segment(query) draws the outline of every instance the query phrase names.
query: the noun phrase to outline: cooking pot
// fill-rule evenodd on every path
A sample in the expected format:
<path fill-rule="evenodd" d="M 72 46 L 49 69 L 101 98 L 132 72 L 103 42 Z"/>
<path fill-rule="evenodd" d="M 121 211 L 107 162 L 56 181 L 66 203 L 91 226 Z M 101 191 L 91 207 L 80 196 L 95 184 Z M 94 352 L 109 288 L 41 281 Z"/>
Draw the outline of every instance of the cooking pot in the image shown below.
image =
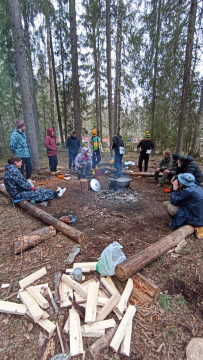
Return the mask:
<path fill-rule="evenodd" d="M 109 188 L 115 188 L 117 185 L 117 179 L 115 178 L 109 178 Z"/>
<path fill-rule="evenodd" d="M 124 188 L 129 187 L 130 183 L 132 180 L 132 179 L 124 177 L 116 179 L 118 188 Z"/>

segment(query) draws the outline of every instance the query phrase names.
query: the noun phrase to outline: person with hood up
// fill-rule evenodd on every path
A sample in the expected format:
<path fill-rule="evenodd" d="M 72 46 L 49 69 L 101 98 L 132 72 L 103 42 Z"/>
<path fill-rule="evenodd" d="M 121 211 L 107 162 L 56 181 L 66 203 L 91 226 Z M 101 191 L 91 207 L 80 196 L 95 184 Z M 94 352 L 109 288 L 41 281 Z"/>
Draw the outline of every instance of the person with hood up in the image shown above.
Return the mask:
<path fill-rule="evenodd" d="M 173 178 L 172 180 L 173 190 L 170 195 L 170 202 L 168 201 L 164 202 L 164 207 L 172 219 L 170 226 L 175 229 L 187 224 L 194 226 L 203 227 L 203 190 L 200 185 L 195 184 L 195 177 L 190 173 L 178 174 L 178 179 Z"/>
<path fill-rule="evenodd" d="M 4 182 L 7 193 L 9 194 L 14 201 L 19 201 L 23 200 L 30 201 L 41 202 L 51 200 L 56 197 L 61 197 L 66 190 L 66 188 L 63 189 L 59 188 L 55 191 L 48 189 L 36 188 L 33 186 L 25 179 L 20 170 L 22 165 L 22 160 L 18 157 L 13 157 L 8 159 L 8 163 L 5 167 L 6 171 L 4 177 Z"/>
<path fill-rule="evenodd" d="M 72 132 L 71 136 L 67 138 L 66 145 L 67 149 L 68 147 L 69 155 L 69 171 L 71 171 L 71 167 L 73 163 L 73 168 L 75 171 L 74 164 L 75 158 L 77 155 L 80 148 L 80 140 L 78 139 L 76 131 L 72 131 Z"/>
<path fill-rule="evenodd" d="M 190 173 L 194 175 L 195 179 L 195 181 L 199 184 L 203 182 L 203 175 L 199 167 L 192 157 L 187 155 L 181 155 L 179 158 L 177 170 L 176 174 Z"/>
<path fill-rule="evenodd" d="M 122 136 L 118 134 L 113 137 L 113 144 L 111 148 L 115 153 L 115 158 L 114 163 L 117 170 L 117 178 L 120 178 L 122 175 L 122 162 L 123 154 L 125 154 L 124 141 L 123 143 Z"/>
<path fill-rule="evenodd" d="M 92 130 L 92 135 L 88 143 L 88 148 L 92 157 L 92 174 L 95 175 L 95 169 L 98 169 L 98 166 L 96 166 L 100 163 L 101 159 L 101 153 L 103 153 L 103 149 L 101 140 L 98 136 L 97 134 L 97 130 L 96 128 Z"/>
<path fill-rule="evenodd" d="M 78 172 L 81 171 L 83 179 L 84 178 L 87 176 L 90 176 L 91 174 L 92 163 L 92 159 L 89 153 L 89 152 L 88 148 L 84 147 L 81 149 L 81 153 L 78 154 L 75 159 L 75 167 Z"/>
<path fill-rule="evenodd" d="M 50 171 L 52 172 L 56 172 L 57 170 L 58 159 L 57 158 L 57 147 L 54 136 L 54 129 L 50 128 L 48 129 L 47 130 L 47 135 L 45 139 L 45 146 L 47 149 L 47 155 L 49 159 L 49 163 Z"/>
<path fill-rule="evenodd" d="M 23 176 L 24 173 L 24 167 L 26 164 L 26 179 L 30 179 L 31 174 L 32 172 L 31 155 L 30 150 L 25 132 L 26 126 L 25 128 L 25 123 L 21 121 L 16 119 L 15 121 L 16 123 L 16 129 L 13 130 L 10 139 L 10 148 L 13 154 L 16 156 L 20 157 L 22 161 L 22 166 L 20 170 Z"/>
<path fill-rule="evenodd" d="M 142 172 L 142 165 L 144 159 L 144 171 L 147 172 L 149 159 L 149 155 L 150 155 L 152 150 L 154 150 L 154 145 L 150 138 L 151 137 L 149 131 L 146 131 L 144 139 L 140 141 L 137 147 L 137 150 L 140 151 L 139 162 L 138 160 L 139 171 Z"/>

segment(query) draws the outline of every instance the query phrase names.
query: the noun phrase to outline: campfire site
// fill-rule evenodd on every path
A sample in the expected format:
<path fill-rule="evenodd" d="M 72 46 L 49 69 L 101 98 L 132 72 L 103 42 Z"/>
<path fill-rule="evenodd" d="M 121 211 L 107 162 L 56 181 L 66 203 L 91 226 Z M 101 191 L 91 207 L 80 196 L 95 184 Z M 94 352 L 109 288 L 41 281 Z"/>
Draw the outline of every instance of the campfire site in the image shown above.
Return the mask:
<path fill-rule="evenodd" d="M 112 193 L 108 191 L 109 179 L 113 174 L 109 169 L 107 158 L 103 158 L 99 168 L 107 170 L 95 176 L 101 185 L 100 193 L 90 189 L 85 193 L 81 191 L 81 182 L 73 171 L 70 180 L 59 179 L 57 175 L 51 176 L 45 163 L 47 171 L 43 170 L 38 174 L 32 174 L 35 186 L 53 189 L 67 187 L 63 197 L 54 199 L 45 208 L 38 204 L 37 208 L 46 212 L 56 219 L 71 214 L 76 217 L 76 222 L 68 226 L 81 232 L 85 239 L 80 244 L 59 231 L 33 247 L 15 254 L 14 244 L 17 239 L 49 225 L 33 215 L 18 205 L 14 205 L 9 197 L 0 192 L 0 222 L 1 226 L 0 237 L 1 252 L 0 265 L 0 300 L 23 305 L 20 281 L 45 268 L 43 275 L 29 285 L 33 289 L 42 284 L 48 284 L 51 294 L 43 287 L 47 305 L 42 319 L 47 319 L 55 326 L 48 334 L 28 310 L 22 315 L 17 315 L 6 311 L 0 314 L 0 360 L 43 360 L 69 358 L 70 350 L 70 337 L 74 323 L 73 319 L 67 323 L 71 306 L 80 320 L 82 335 L 83 354 L 72 356 L 73 359 L 97 360 L 101 359 L 116 360 L 128 359 L 135 360 L 186 360 L 186 347 L 193 337 L 203 338 L 203 243 L 201 237 L 197 238 L 194 234 L 188 236 L 182 246 L 173 248 L 140 269 L 139 273 L 151 282 L 159 293 L 151 297 L 141 289 L 136 290 L 141 294 L 137 301 L 135 281 L 127 305 L 136 306 L 136 311 L 133 318 L 130 348 L 128 358 L 119 344 L 117 352 L 109 345 L 122 320 L 116 314 L 116 307 L 103 319 L 102 315 L 98 319 L 112 321 L 110 327 L 90 336 L 85 333 L 84 304 L 80 300 L 76 290 L 71 303 L 67 295 L 66 301 L 71 304 L 63 307 L 60 295 L 60 280 L 69 278 L 66 269 L 72 269 L 75 263 L 94 263 L 98 261 L 103 250 L 110 244 L 116 241 L 123 246 L 123 251 L 127 259 L 152 245 L 173 232 L 169 225 L 170 219 L 163 207 L 163 202 L 169 199 L 170 195 L 151 183 L 152 176 L 136 176 L 131 173 L 127 174 L 132 180 L 127 191 L 119 191 Z M 87 272 L 83 271 L 85 278 L 80 285 L 86 282 L 99 284 L 99 299 L 107 302 L 110 297 L 114 302 L 117 292 L 121 297 L 128 280 L 120 281 L 115 275 L 109 279 L 116 288 L 115 293 L 110 293 L 99 273 L 91 270 Z M 67 156 L 59 154 L 59 169 L 63 175 L 68 173 Z M 152 174 L 161 157 L 155 155 L 150 160 L 148 172 Z M 73 248 L 81 249 L 71 264 L 66 261 Z M 128 159 L 134 160 L 137 164 L 130 169 L 138 173 L 137 158 L 133 153 L 133 158 L 128 155 Z M 97 315 L 104 308 L 99 303 Z M 63 353 L 68 355 L 63 357 L 58 355 Z M 82 289 L 88 289 L 88 284 Z M 78 315 L 83 310 L 83 314 Z"/>

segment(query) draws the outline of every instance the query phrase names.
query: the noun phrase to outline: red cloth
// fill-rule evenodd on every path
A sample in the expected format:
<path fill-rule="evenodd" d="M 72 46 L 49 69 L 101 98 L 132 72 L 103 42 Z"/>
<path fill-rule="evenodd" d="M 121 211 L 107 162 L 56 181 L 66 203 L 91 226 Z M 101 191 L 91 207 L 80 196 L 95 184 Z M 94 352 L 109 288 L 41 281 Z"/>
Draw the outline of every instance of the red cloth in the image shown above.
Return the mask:
<path fill-rule="evenodd" d="M 47 149 L 47 156 L 50 157 L 48 156 L 53 156 L 57 155 L 57 146 L 55 142 L 54 135 L 51 134 L 55 131 L 52 129 L 47 129 L 47 135 L 45 139 L 45 146 Z"/>
<path fill-rule="evenodd" d="M 87 156 L 85 156 L 81 159 L 83 160 L 87 160 L 88 159 Z"/>
<path fill-rule="evenodd" d="M 34 191 L 36 189 L 33 187 L 31 187 L 31 191 Z"/>

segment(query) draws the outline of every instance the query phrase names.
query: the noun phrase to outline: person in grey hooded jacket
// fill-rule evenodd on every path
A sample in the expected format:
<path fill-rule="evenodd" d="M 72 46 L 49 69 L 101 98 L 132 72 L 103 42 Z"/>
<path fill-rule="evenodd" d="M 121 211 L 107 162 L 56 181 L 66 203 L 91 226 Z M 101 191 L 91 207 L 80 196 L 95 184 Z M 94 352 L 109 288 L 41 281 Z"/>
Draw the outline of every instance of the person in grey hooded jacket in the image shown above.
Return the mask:
<path fill-rule="evenodd" d="M 81 149 L 81 153 L 78 154 L 75 159 L 75 167 L 78 172 L 81 171 L 82 175 L 82 177 L 90 176 L 91 174 L 92 163 L 92 159 L 89 153 L 89 152 L 88 148 L 84 147 Z"/>

